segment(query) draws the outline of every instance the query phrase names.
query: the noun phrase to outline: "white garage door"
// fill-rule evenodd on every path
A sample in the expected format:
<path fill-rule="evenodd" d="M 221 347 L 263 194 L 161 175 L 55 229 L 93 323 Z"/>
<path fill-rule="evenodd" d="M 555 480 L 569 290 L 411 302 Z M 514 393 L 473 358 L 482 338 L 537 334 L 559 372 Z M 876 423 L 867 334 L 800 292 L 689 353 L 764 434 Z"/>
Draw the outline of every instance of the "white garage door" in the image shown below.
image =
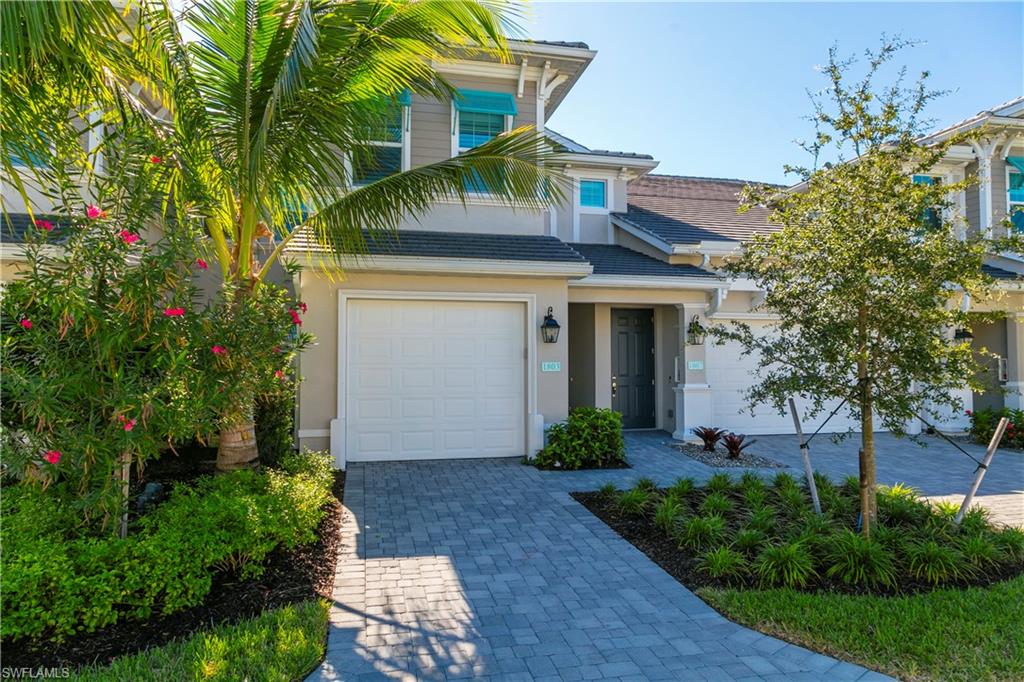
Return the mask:
<path fill-rule="evenodd" d="M 351 461 L 365 461 L 517 456 L 525 455 L 525 304 L 508 302 L 399 300 L 350 300 L 347 306 L 346 345 L 346 457 Z"/>
<path fill-rule="evenodd" d="M 741 346 L 735 342 L 729 342 L 719 346 L 709 340 L 706 352 L 707 381 L 711 389 L 712 421 L 710 425 L 743 434 L 783 434 L 794 433 L 792 418 L 788 412 L 782 416 L 769 405 L 757 405 L 751 415 L 745 393 L 756 381 L 755 369 L 757 364 L 756 357 L 741 355 Z M 827 424 L 823 432 L 845 432 L 852 427 L 858 429 L 858 424 L 846 416 L 845 406 Z M 805 433 L 813 432 L 828 416 L 838 403 L 831 403 L 825 412 L 813 420 L 804 421 L 802 425 Z M 797 398 L 797 406 L 802 417 L 806 402 Z M 757 332 L 758 323 L 751 323 L 751 328 Z"/>

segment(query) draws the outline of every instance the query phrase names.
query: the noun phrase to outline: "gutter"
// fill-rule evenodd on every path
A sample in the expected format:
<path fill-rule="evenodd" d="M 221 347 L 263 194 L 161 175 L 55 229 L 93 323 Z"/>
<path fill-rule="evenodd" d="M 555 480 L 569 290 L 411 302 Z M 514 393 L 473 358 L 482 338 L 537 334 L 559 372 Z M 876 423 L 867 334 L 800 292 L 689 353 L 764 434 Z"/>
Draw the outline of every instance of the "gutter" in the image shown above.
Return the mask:
<path fill-rule="evenodd" d="M 610 275 L 592 275 L 578 279 L 568 282 L 569 287 L 629 288 L 681 289 L 686 290 L 728 290 L 730 285 L 726 282 L 714 277 L 670 277 L 648 276 Z"/>
<path fill-rule="evenodd" d="M 460 275 L 552 276 L 573 278 L 590 276 L 593 271 L 591 264 L 585 261 L 535 261 L 470 258 L 443 258 L 408 256 L 367 256 L 359 258 L 343 257 L 340 261 L 320 254 L 290 252 L 290 260 L 305 269 L 316 268 L 331 270 L 339 269 L 357 271 L 442 273 Z"/>

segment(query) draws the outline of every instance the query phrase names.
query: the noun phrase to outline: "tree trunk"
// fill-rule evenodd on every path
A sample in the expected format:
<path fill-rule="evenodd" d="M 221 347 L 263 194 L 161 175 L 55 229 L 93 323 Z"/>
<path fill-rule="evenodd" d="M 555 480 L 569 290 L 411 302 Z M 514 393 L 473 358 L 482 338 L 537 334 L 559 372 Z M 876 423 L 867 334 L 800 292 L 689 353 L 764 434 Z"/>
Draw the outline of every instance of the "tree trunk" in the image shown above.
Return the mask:
<path fill-rule="evenodd" d="M 222 427 L 220 434 L 220 440 L 217 454 L 216 467 L 218 471 L 226 472 L 244 468 L 255 468 L 259 463 L 259 455 L 256 441 L 254 420 L 250 420 Z"/>
<path fill-rule="evenodd" d="M 876 509 L 876 470 L 873 428 L 873 416 L 872 381 L 869 371 L 867 345 L 867 309 L 861 305 L 858 318 L 858 330 L 860 338 L 860 356 L 858 360 L 858 375 L 859 399 L 861 414 L 861 448 L 859 452 L 859 479 L 862 531 L 865 537 L 870 537 L 872 527 L 875 521 Z"/>

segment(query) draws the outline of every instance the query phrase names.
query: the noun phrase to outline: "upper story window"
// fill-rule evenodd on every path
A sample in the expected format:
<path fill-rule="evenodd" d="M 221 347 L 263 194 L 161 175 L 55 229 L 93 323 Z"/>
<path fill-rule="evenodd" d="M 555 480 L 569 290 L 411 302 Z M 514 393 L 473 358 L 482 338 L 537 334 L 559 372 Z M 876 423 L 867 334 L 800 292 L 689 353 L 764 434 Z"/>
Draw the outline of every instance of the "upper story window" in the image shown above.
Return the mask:
<path fill-rule="evenodd" d="M 579 183 L 580 201 L 580 207 L 603 208 L 607 208 L 607 182 L 603 180 L 582 179 Z"/>
<path fill-rule="evenodd" d="M 1007 176 L 1008 212 L 1015 230 L 1024 232 L 1024 157 L 1007 156 Z"/>
<path fill-rule="evenodd" d="M 922 222 L 924 227 L 932 229 L 940 227 L 942 223 L 942 219 L 941 210 L 937 208 L 928 208 L 922 216 Z M 922 175 L 914 175 L 912 179 L 915 184 L 939 185 L 942 184 L 942 178 L 938 176 Z"/>
<path fill-rule="evenodd" d="M 33 152 L 25 150 L 20 144 L 9 143 L 8 150 L 8 155 L 12 165 L 15 167 L 27 167 L 32 166 L 37 168 L 44 167 L 43 159 Z"/>
<path fill-rule="evenodd" d="M 454 99 L 452 112 L 453 120 L 453 156 L 483 144 L 511 129 L 513 118 L 518 113 L 512 93 L 504 93 L 459 89 Z M 472 192 L 487 192 L 487 186 L 479 176 L 472 182 L 467 182 L 466 189 Z"/>
<path fill-rule="evenodd" d="M 407 165 L 405 161 L 408 144 L 407 125 L 411 95 L 407 90 L 400 95 L 394 105 L 389 108 L 386 117 L 380 130 L 371 131 L 368 136 L 366 153 L 352 160 L 352 170 L 353 184 L 360 185 L 368 184 L 403 171 Z"/>

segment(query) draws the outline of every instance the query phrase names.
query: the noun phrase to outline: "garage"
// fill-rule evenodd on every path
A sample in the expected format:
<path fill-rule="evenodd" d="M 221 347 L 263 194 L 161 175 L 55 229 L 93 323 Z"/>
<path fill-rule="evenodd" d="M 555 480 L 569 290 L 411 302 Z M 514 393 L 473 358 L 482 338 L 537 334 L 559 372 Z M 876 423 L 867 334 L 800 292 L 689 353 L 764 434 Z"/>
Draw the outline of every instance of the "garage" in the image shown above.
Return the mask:
<path fill-rule="evenodd" d="M 349 299 L 344 307 L 342 382 L 345 400 L 345 448 L 348 461 L 374 461 L 524 456 L 526 449 L 526 304 L 520 301 Z"/>
<path fill-rule="evenodd" d="M 744 434 L 782 434 L 795 433 L 792 418 L 788 411 L 781 415 L 769 405 L 757 405 L 752 415 L 744 392 L 756 381 L 755 370 L 757 362 L 755 357 L 741 354 L 742 347 L 737 342 L 729 341 L 721 346 L 709 341 L 706 350 L 706 373 L 711 392 L 711 410 L 713 426 Z M 859 423 L 849 418 L 844 408 L 829 421 L 823 432 L 844 432 L 852 428 L 859 429 Z M 828 416 L 837 403 L 829 404 L 825 413 L 803 423 L 804 432 L 815 430 Z M 802 415 L 807 402 L 797 398 L 797 407 Z M 766 323 L 751 323 L 751 328 L 755 331 L 760 327 L 765 330 Z"/>

